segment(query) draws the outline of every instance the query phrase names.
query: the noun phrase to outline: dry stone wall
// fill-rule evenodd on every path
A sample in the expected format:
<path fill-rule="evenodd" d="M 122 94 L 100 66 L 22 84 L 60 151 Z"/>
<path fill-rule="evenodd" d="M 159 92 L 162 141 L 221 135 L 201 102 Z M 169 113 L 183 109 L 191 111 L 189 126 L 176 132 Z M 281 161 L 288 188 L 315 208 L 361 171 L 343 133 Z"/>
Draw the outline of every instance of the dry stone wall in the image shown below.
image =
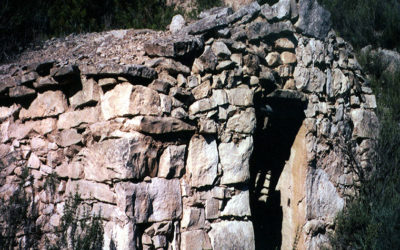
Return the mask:
<path fill-rule="evenodd" d="M 41 244 L 53 237 L 62 215 L 67 195 L 77 190 L 84 200 L 84 205 L 94 212 L 101 211 L 104 228 L 104 249 L 193 249 L 268 249 L 268 242 L 263 242 L 263 232 L 256 224 L 265 215 L 279 218 L 285 224 L 277 230 L 284 249 L 291 249 L 294 244 L 305 249 L 318 249 L 328 242 L 327 234 L 334 229 L 334 215 L 345 206 L 347 198 L 354 195 L 362 177 L 371 171 L 378 126 L 375 98 L 353 53 L 352 47 L 331 30 L 329 14 L 313 0 L 281 0 L 272 5 L 254 2 L 234 12 L 231 8 L 219 8 L 202 13 L 202 19 L 182 27 L 174 33 L 130 30 L 81 35 L 50 40 L 40 50 L 25 52 L 17 62 L 0 66 L 0 109 L 1 135 L 0 155 L 1 163 L 0 194 L 6 201 L 18 187 L 24 167 L 29 168 L 33 185 L 25 185 L 27 192 L 34 193 L 39 216 L 36 221 L 43 233 Z M 276 187 L 281 193 L 281 217 L 260 210 L 253 201 L 268 205 Z M 44 186 L 49 177 L 58 179 L 56 187 L 52 192 Z M 280 171 L 269 168 L 275 158 L 284 159 Z M 260 139 L 273 126 L 280 133 L 270 135 L 273 140 Z M 18 236 L 22 243 L 25 236 L 22 231 Z M 270 160 L 260 156 L 269 153 Z M 285 143 L 287 149 L 280 148 Z"/>

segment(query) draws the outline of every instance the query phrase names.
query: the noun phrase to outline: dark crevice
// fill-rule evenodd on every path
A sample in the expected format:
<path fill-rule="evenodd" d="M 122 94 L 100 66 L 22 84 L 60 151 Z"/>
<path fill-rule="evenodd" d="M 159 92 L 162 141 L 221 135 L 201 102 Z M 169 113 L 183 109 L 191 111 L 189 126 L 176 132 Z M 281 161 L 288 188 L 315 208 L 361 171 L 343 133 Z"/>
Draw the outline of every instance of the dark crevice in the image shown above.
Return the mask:
<path fill-rule="evenodd" d="M 278 181 L 284 167 L 285 163 L 289 158 L 292 145 L 300 127 L 304 119 L 304 103 L 300 101 L 280 98 L 261 100 L 256 101 L 257 128 L 254 137 L 254 149 L 250 164 L 251 177 L 250 184 L 250 192 L 251 196 L 250 201 L 252 213 L 252 218 L 255 234 L 255 241 L 256 249 L 280 249 L 282 240 L 281 232 L 282 228 L 283 213 L 280 204 L 280 192 L 275 190 Z M 269 185 L 264 185 L 266 179 L 269 180 Z M 264 194 L 264 201 L 261 200 Z"/>

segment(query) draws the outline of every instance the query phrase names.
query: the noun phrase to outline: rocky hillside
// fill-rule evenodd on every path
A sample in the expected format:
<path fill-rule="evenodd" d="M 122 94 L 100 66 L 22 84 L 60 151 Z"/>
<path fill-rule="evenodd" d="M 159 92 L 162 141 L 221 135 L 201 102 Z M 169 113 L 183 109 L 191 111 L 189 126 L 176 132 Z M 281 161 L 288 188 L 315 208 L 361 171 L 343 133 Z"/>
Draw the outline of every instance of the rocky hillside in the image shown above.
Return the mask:
<path fill-rule="evenodd" d="M 42 249 L 45 245 L 74 248 L 74 240 L 60 241 L 60 231 L 76 232 L 65 224 L 71 207 L 68 197 L 76 192 L 80 195 L 79 207 L 87 213 L 76 213 L 80 220 L 92 214 L 99 215 L 104 249 L 276 249 L 319 249 L 328 244 L 328 234 L 335 229 L 334 217 L 356 193 L 360 175 L 368 175 L 374 160 L 378 125 L 375 97 L 365 80 L 352 48 L 331 29 L 330 16 L 315 0 L 281 0 L 272 5 L 253 2 L 234 11 L 230 7 L 216 8 L 202 13 L 199 20 L 186 24 L 177 18 L 171 23 L 171 31 L 124 30 L 78 35 L 47 41 L 41 49 L 24 53 L 13 63 L 0 66 L 0 171 L 0 204 L 4 212 L 0 218 L 0 239 L 7 244 Z M 16 195 L 23 193 L 28 197 L 23 223 L 11 226 L 6 208 L 13 208 Z"/>

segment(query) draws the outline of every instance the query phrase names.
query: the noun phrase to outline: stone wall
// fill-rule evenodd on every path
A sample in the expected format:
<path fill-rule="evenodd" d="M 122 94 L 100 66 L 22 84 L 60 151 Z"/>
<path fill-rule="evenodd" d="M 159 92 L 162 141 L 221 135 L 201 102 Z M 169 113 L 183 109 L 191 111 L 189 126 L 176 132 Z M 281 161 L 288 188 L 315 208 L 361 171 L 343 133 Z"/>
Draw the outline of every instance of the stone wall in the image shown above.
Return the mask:
<path fill-rule="evenodd" d="M 130 30 L 88 34 L 50 40 L 39 50 L 26 52 L 14 63 L 0 66 L 1 177 L 0 196 L 7 200 L 18 187 L 24 167 L 28 167 L 34 185 L 25 185 L 26 191 L 34 194 L 40 217 L 35 222 L 43 229 L 42 244 L 53 235 L 60 222 L 66 197 L 77 189 L 84 201 L 84 205 L 94 212 L 102 211 L 106 250 L 113 244 L 118 249 L 241 249 L 269 248 L 268 242 L 262 243 L 263 231 L 255 233 L 253 224 L 261 218 L 253 201 L 269 204 L 271 194 L 279 189 L 282 218 L 282 249 L 291 249 L 294 244 L 303 249 L 318 249 L 327 242 L 327 233 L 334 230 L 333 216 L 345 206 L 347 198 L 355 194 L 361 176 L 371 171 L 378 126 L 375 98 L 364 77 L 350 45 L 337 36 L 330 26 L 329 14 L 313 0 L 281 0 L 273 5 L 252 3 L 234 12 L 229 8 L 219 8 L 205 13 L 202 19 L 182 27 L 176 33 Z M 276 158 L 283 160 L 279 171 L 270 168 L 268 158 L 264 169 L 257 156 L 270 153 L 271 162 Z M 49 176 L 57 178 L 57 188 L 52 193 L 44 185 Z M 271 140 L 258 140 L 270 132 Z M 22 231 L 18 236 L 22 242 L 25 236 Z"/>

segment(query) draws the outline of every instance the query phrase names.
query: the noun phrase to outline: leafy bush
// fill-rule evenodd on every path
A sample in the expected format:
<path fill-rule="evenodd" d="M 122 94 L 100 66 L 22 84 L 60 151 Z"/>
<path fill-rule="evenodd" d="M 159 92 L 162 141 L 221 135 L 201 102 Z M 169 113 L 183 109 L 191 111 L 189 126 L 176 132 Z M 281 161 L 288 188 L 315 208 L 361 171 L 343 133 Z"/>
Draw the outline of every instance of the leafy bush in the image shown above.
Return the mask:
<path fill-rule="evenodd" d="M 371 86 L 376 94 L 378 107 L 377 112 L 381 125 L 378 149 L 379 160 L 375 171 L 370 179 L 364 181 L 359 194 L 349 205 L 344 211 L 339 214 L 336 220 L 336 233 L 332 237 L 332 243 L 335 249 L 400 249 L 400 154 L 400 72 L 381 74 L 382 70 L 380 61 L 368 55 L 362 55 L 358 59 L 370 75 Z"/>

